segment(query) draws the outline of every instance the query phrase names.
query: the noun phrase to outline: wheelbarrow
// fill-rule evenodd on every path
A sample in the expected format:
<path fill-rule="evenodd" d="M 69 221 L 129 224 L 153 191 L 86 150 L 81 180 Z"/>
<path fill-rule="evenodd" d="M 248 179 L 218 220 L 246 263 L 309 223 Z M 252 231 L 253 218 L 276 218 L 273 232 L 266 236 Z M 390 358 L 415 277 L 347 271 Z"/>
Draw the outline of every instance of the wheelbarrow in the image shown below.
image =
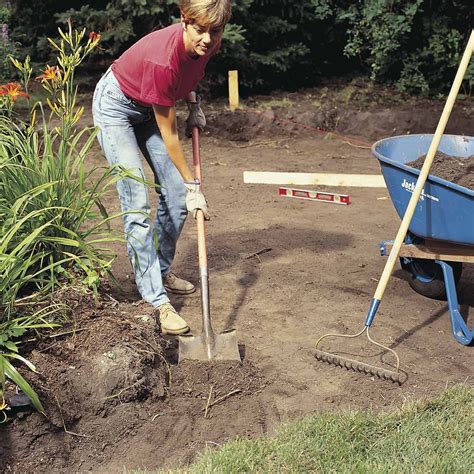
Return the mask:
<path fill-rule="evenodd" d="M 408 273 L 410 286 L 418 293 L 431 298 L 448 300 L 452 331 L 454 338 L 463 345 L 470 345 L 474 338 L 474 330 L 470 330 L 460 312 L 456 286 L 461 276 L 463 263 L 474 263 L 474 190 L 453 183 L 429 174 L 409 226 L 409 230 L 399 253 L 401 268 Z M 433 137 L 432 135 L 408 135 L 387 138 L 376 142 L 371 149 L 378 160 L 392 201 L 399 216 L 403 217 L 420 172 L 406 164 L 427 153 Z M 441 139 L 438 150 L 448 155 L 466 158 L 474 154 L 474 137 L 451 135 L 444 135 Z M 393 241 L 382 241 L 380 245 L 381 255 L 389 255 Z"/>

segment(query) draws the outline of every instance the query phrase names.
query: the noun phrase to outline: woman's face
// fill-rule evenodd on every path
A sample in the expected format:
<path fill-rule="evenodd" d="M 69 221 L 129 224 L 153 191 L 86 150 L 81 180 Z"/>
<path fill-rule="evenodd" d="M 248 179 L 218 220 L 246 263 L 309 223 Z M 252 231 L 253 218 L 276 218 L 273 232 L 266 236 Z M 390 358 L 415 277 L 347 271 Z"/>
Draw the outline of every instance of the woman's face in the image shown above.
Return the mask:
<path fill-rule="evenodd" d="M 196 22 L 192 23 L 186 22 L 182 17 L 182 21 L 184 32 L 185 47 L 187 54 L 194 57 L 199 56 L 205 56 L 211 52 L 216 45 L 221 39 L 223 31 L 223 27 L 217 26 L 204 26 Z"/>

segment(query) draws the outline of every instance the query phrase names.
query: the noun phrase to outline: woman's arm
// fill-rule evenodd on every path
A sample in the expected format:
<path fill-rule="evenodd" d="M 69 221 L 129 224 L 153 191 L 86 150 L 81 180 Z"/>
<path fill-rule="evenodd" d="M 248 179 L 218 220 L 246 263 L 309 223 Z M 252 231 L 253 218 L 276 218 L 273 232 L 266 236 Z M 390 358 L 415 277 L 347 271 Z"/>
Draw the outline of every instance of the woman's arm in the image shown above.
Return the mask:
<path fill-rule="evenodd" d="M 184 154 L 178 135 L 176 117 L 176 110 L 174 106 L 163 106 L 154 104 L 153 107 L 155 118 L 168 153 L 172 161 L 180 173 L 184 180 L 189 182 L 194 181 L 194 177 L 185 159 Z"/>

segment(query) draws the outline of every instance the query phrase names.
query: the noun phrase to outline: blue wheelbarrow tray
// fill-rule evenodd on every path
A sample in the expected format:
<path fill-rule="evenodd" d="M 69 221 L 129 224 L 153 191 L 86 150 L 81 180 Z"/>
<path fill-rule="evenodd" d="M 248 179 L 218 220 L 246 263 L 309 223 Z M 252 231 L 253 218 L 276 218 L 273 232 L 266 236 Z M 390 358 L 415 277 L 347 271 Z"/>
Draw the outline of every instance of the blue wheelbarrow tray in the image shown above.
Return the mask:
<path fill-rule="evenodd" d="M 406 243 L 411 243 L 414 239 L 431 241 L 464 246 L 469 255 L 471 249 L 474 256 L 474 190 L 456 184 L 429 174 L 409 227 Z M 421 171 L 406 165 L 421 156 L 426 155 L 433 139 L 431 134 L 421 134 L 390 137 L 376 142 L 371 149 L 378 160 L 392 201 L 398 214 L 402 219 Z M 465 345 L 470 344 L 474 338 L 473 331 L 470 331 L 460 313 L 452 267 L 447 261 L 435 260 L 442 269 L 450 311 L 453 334 L 458 341 Z M 451 135 L 444 135 L 437 150 L 448 155 L 464 158 L 474 155 L 474 137 Z M 383 253 L 383 242 L 381 248 Z"/>

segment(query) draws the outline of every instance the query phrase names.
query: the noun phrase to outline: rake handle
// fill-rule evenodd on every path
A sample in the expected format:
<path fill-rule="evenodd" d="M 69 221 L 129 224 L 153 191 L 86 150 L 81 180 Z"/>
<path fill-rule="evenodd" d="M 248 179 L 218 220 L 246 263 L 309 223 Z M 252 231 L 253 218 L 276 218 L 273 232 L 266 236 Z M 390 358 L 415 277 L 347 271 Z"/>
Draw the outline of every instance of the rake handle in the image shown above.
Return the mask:
<path fill-rule="evenodd" d="M 463 55 L 450 91 L 423 165 L 397 234 L 391 251 L 378 284 L 365 322 L 366 326 L 370 326 L 374 318 L 390 277 L 392 273 L 400 251 L 401 246 L 404 240 L 410 224 L 437 150 L 452 110 L 463 79 L 474 50 L 474 31 L 472 29 L 469 40 Z"/>

